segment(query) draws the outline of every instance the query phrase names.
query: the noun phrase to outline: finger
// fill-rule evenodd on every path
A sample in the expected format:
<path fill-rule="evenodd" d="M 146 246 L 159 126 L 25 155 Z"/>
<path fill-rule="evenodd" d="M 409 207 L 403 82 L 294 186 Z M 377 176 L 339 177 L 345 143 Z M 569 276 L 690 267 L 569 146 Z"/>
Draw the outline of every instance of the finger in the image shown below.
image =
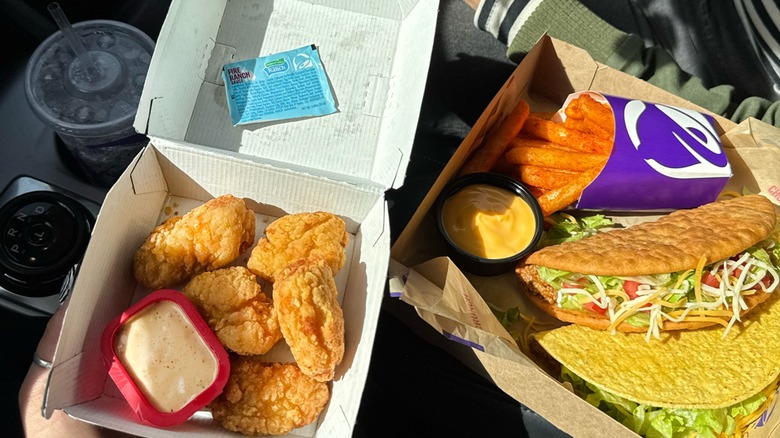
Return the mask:
<path fill-rule="evenodd" d="M 53 358 L 57 342 L 60 336 L 62 326 L 67 307 L 63 305 L 50 317 L 45 330 L 40 340 L 36 349 L 36 354 L 42 359 L 50 362 Z"/>

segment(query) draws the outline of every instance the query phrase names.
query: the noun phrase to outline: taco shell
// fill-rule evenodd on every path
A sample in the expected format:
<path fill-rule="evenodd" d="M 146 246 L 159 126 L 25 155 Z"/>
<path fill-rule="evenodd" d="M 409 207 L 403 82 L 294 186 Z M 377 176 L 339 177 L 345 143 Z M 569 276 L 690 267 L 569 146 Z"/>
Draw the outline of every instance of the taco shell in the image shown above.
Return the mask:
<path fill-rule="evenodd" d="M 575 324 L 535 334 L 535 339 L 550 356 L 586 381 L 601 389 L 638 403 L 656 407 L 694 409 L 713 409 L 727 407 L 744 400 L 763 390 L 777 379 L 780 371 L 780 297 L 776 294 L 763 303 L 753 317 L 734 327 L 723 337 L 723 329 L 704 329 L 661 334 L 661 339 L 651 339 L 648 343 L 643 335 L 594 330 Z"/>

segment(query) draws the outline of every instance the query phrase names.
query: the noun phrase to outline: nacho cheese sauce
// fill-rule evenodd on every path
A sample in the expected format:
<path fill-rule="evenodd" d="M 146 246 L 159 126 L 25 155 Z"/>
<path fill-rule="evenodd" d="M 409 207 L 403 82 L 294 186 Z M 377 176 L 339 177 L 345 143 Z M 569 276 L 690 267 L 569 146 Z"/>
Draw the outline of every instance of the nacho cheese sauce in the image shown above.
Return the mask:
<path fill-rule="evenodd" d="M 167 300 L 160 300 L 145 308 L 122 325 L 115 336 L 115 350 L 117 356 L 138 387 L 147 399 L 158 411 L 167 413 L 179 411 L 216 380 L 218 367 L 217 358 L 203 340 L 182 309 L 174 302 Z"/>
<path fill-rule="evenodd" d="M 486 184 L 473 184 L 462 188 L 448 198 L 442 208 L 442 222 L 449 237 L 456 246 L 472 255 L 489 259 L 500 259 L 513 256 L 527 248 L 532 242 L 536 229 L 536 220 L 530 205 L 519 196 L 505 189 Z"/>

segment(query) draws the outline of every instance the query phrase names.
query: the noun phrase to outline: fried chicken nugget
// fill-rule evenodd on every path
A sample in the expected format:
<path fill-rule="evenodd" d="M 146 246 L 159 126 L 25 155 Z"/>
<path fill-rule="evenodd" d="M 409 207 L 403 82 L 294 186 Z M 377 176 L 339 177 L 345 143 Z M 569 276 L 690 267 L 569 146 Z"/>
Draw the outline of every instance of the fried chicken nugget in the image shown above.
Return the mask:
<path fill-rule="evenodd" d="M 243 355 L 254 355 L 267 353 L 282 337 L 274 307 L 257 282 L 254 274 L 244 267 L 235 266 L 202 273 L 191 279 L 183 289 L 183 292 L 195 306 L 224 346 L 234 352 Z"/>
<path fill-rule="evenodd" d="M 331 269 L 326 261 L 318 259 L 300 259 L 281 272 L 274 286 L 273 296 L 281 331 L 298 365 L 303 373 L 319 381 L 325 382 L 333 379 L 335 368 L 343 359 L 344 351 L 344 321 L 343 312 L 337 300 L 338 294 Z"/>
<path fill-rule="evenodd" d="M 345 249 L 350 239 L 343 220 L 328 212 L 315 212 L 285 215 L 269 224 L 265 231 L 266 237 L 261 238 L 253 250 L 247 265 L 253 273 L 268 281 L 273 282 L 277 273 L 294 261 L 303 258 L 319 258 L 326 261 L 334 273 L 342 268 L 346 260 Z"/>
<path fill-rule="evenodd" d="M 139 283 L 151 289 L 170 287 L 203 271 L 209 271 L 226 266 L 252 245 L 255 237 L 255 215 L 246 205 L 242 199 L 227 195 L 223 195 L 200 205 L 182 216 L 172 217 L 154 229 L 134 255 L 133 266 L 134 276 Z"/>
<path fill-rule="evenodd" d="M 222 394 L 209 405 L 214 419 L 224 428 L 247 435 L 280 435 L 314 422 L 328 401 L 330 394 L 326 383 L 316 381 L 303 374 L 295 364 L 263 363 L 258 357 L 244 356 L 233 356 L 231 360 L 231 369 L 230 376 Z"/>

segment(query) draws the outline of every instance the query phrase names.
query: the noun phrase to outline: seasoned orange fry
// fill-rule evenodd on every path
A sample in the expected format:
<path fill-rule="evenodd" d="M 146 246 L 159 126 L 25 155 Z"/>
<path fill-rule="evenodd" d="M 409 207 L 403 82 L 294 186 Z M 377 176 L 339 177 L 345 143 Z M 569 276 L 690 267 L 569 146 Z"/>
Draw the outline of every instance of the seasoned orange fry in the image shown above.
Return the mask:
<path fill-rule="evenodd" d="M 598 124 L 589 118 L 579 119 L 569 117 L 564 121 L 564 125 L 568 128 L 583 132 L 592 134 L 602 139 L 612 141 L 614 137 L 614 133 L 607 130 L 598 125 Z"/>
<path fill-rule="evenodd" d="M 594 135 L 573 130 L 566 127 L 562 124 L 546 120 L 533 116 L 529 116 L 521 131 L 528 134 L 535 136 L 576 149 L 583 152 L 602 154 L 610 154 L 613 142 L 602 139 Z"/>
<path fill-rule="evenodd" d="M 506 160 L 512 163 L 523 165 L 532 165 L 557 169 L 576 171 L 582 171 L 596 166 L 601 167 L 606 161 L 609 155 L 593 154 L 589 154 L 577 152 L 570 152 L 553 149 L 547 149 L 522 146 L 518 146 L 509 150 L 506 155 Z"/>
<path fill-rule="evenodd" d="M 549 192 L 549 190 L 533 186 L 528 186 L 528 188 L 531 193 L 534 197 L 538 199 L 545 195 L 545 194 Z"/>
<path fill-rule="evenodd" d="M 513 138 L 519 133 L 530 113 L 530 108 L 528 104 L 525 100 L 520 100 L 516 106 L 506 117 L 497 128 L 490 132 L 485 138 L 483 145 L 473 152 L 470 158 L 465 162 L 460 171 L 461 175 L 470 173 L 490 171 L 505 152 L 510 141 Z"/>
<path fill-rule="evenodd" d="M 509 146 L 510 149 L 519 146 L 526 146 L 542 148 L 550 148 L 562 150 L 572 152 L 579 152 L 578 150 L 567 146 L 542 139 L 520 135 L 512 139 Z"/>
<path fill-rule="evenodd" d="M 519 180 L 525 184 L 545 189 L 553 189 L 561 187 L 571 181 L 578 176 L 577 172 L 563 170 L 553 169 L 531 165 L 517 166 L 514 175 L 515 179 Z"/>
<path fill-rule="evenodd" d="M 597 101 L 587 94 L 583 94 L 571 101 L 565 110 L 567 117 L 571 117 L 577 119 L 588 119 L 595 123 L 608 132 L 614 133 L 614 116 L 610 107 L 602 103 Z"/>
<path fill-rule="evenodd" d="M 542 209 L 543 216 L 547 216 L 564 208 L 578 199 L 585 187 L 597 176 L 601 169 L 600 167 L 594 167 L 583 172 L 573 180 L 564 186 L 549 191 L 545 193 L 537 198 Z"/>

